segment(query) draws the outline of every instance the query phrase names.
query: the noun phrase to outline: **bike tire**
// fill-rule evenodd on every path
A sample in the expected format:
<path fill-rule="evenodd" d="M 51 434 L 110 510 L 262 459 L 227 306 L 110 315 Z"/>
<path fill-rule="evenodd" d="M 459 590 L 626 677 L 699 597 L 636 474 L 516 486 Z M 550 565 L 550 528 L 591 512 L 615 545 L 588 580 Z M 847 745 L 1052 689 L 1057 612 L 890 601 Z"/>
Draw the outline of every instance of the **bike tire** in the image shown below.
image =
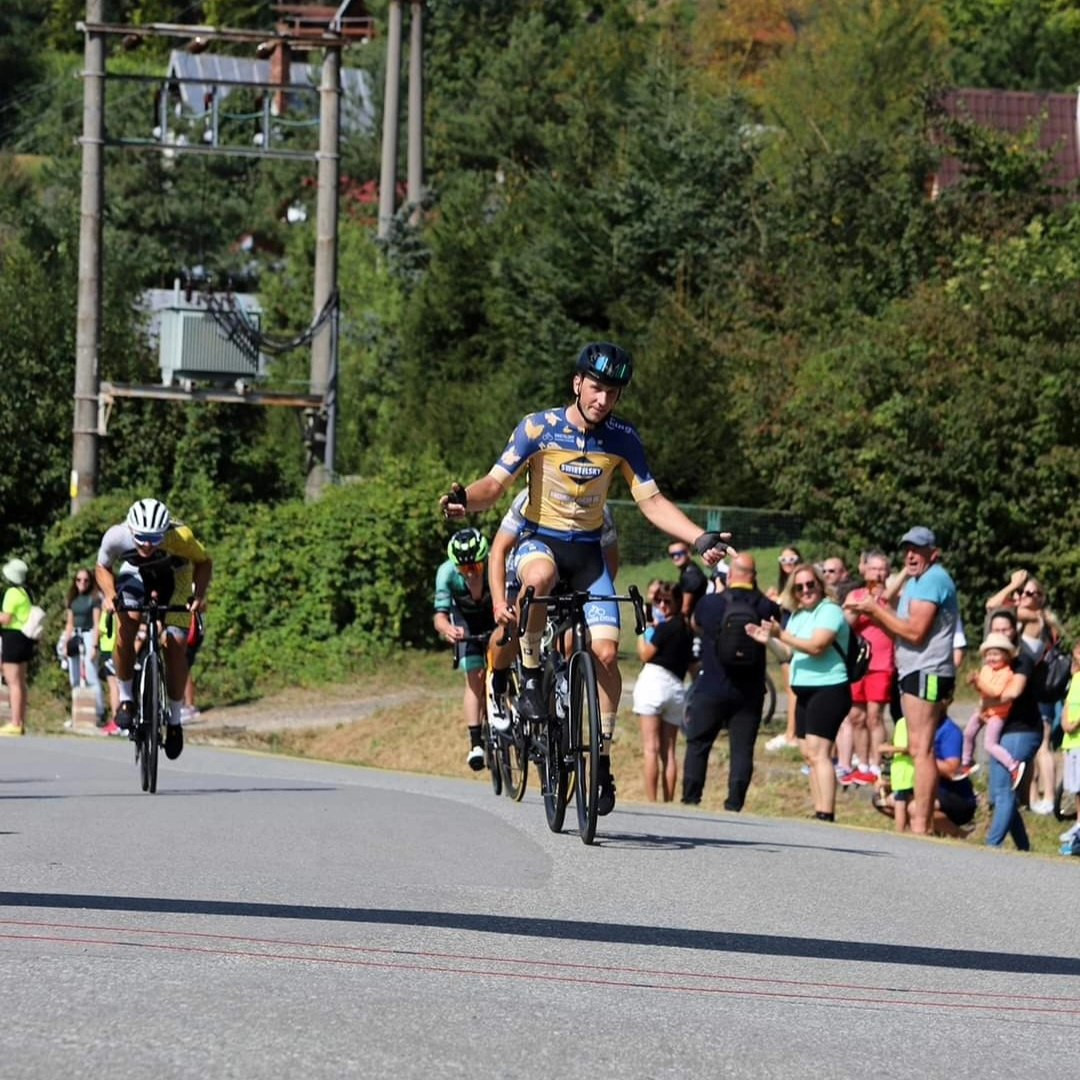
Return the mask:
<path fill-rule="evenodd" d="M 770 723 L 775 714 L 777 701 L 776 688 L 772 678 L 767 673 L 764 680 L 765 694 L 764 692 L 761 719 L 762 726 Z"/>
<path fill-rule="evenodd" d="M 598 814 L 600 754 L 602 743 L 598 689 L 593 656 L 587 652 L 579 652 L 572 657 L 570 675 L 570 750 L 572 754 L 576 781 L 575 799 L 580 837 L 585 844 L 592 844 L 595 838 Z"/>
<path fill-rule="evenodd" d="M 503 791 L 503 777 L 500 759 L 500 747 L 501 741 L 491 728 L 490 723 L 485 719 L 482 728 L 482 740 L 484 749 L 485 763 L 489 771 L 493 792 L 496 797 L 500 796 Z"/>
<path fill-rule="evenodd" d="M 567 804 L 569 773 L 565 761 L 565 735 L 563 722 L 553 715 L 548 721 L 543 748 L 543 771 L 541 779 L 545 812 L 549 830 L 558 833 L 563 829 Z"/>
<path fill-rule="evenodd" d="M 501 736 L 499 741 L 500 761 L 503 777 L 503 793 L 516 802 L 520 802 L 523 798 L 527 787 L 528 769 L 528 749 L 516 722 L 505 735 Z"/>
<path fill-rule="evenodd" d="M 153 795 L 157 791 L 158 762 L 161 733 L 165 721 L 164 710 L 167 706 L 164 697 L 165 692 L 164 679 L 159 658 L 150 658 L 144 663 L 140 696 L 140 733 L 142 744 L 144 790 Z"/>

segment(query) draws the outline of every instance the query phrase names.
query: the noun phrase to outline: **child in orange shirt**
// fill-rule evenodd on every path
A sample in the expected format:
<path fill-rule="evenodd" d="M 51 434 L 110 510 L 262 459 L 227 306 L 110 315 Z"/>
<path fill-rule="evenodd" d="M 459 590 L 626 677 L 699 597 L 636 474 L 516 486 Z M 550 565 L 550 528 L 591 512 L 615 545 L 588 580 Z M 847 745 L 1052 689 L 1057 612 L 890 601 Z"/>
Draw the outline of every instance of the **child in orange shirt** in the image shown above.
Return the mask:
<path fill-rule="evenodd" d="M 975 739 L 981 727 L 986 725 L 985 742 L 986 750 L 1011 773 L 1013 790 L 1017 787 L 1024 773 L 1024 763 L 1016 761 L 1000 743 L 1001 734 L 1016 694 L 1013 680 L 1017 678 L 1010 664 L 1016 653 L 1016 647 L 1004 633 L 990 633 L 980 646 L 983 664 L 979 671 L 969 677 L 969 684 L 975 687 L 980 695 L 979 709 L 972 716 L 964 732 L 963 761 L 955 779 L 969 776 L 977 767 L 973 761 Z"/>

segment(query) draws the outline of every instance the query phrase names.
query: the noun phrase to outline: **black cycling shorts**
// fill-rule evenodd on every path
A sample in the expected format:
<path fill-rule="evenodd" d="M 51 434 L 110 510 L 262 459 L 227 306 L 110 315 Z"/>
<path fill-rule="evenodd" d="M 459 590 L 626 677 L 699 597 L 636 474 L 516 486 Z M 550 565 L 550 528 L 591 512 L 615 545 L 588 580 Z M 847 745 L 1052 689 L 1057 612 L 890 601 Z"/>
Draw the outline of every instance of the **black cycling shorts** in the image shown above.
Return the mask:
<path fill-rule="evenodd" d="M 793 687 L 796 697 L 796 736 L 801 739 L 811 735 L 834 741 L 841 725 L 851 708 L 850 684 L 845 681 L 837 684 L 811 687 Z"/>

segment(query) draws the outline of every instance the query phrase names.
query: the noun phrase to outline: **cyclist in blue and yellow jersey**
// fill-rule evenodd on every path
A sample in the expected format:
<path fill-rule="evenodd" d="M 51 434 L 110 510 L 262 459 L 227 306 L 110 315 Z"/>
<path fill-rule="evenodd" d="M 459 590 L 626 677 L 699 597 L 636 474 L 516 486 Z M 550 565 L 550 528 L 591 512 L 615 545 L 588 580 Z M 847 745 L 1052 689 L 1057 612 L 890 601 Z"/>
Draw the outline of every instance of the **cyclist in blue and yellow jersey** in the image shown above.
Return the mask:
<path fill-rule="evenodd" d="M 573 402 L 526 416 L 512 434 L 504 451 L 487 475 L 464 487 L 458 483 L 439 502 L 446 517 L 455 518 L 492 507 L 528 468 L 528 498 L 523 512 L 526 524 L 516 549 L 517 574 L 523 591 L 531 585 L 539 595 L 549 594 L 561 580 L 574 589 L 609 594 L 614 590 L 600 547 L 603 511 L 615 472 L 621 473 L 644 516 L 659 529 L 678 540 L 694 544 L 710 566 L 719 561 L 725 550 L 718 535 L 706 533 L 660 492 L 648 466 L 642 442 L 634 426 L 614 416 L 612 411 L 632 376 L 632 357 L 612 343 L 594 342 L 582 348 L 572 380 Z M 599 814 L 609 813 L 615 804 L 615 786 L 610 770 L 609 750 L 621 691 L 621 676 L 618 666 L 619 611 L 615 603 L 589 603 L 586 608 L 591 650 L 596 658 L 604 739 L 600 762 Z M 533 609 L 520 642 L 525 681 L 518 700 L 519 712 L 531 720 L 543 717 L 545 709 L 540 686 L 540 647 L 546 615 L 542 608 Z M 497 622 L 505 626 L 516 620 L 516 612 L 503 596 L 493 610 Z"/>
<path fill-rule="evenodd" d="M 495 628 L 486 563 L 489 547 L 487 539 L 476 528 L 467 528 L 454 533 L 447 546 L 448 559 L 440 565 L 436 576 L 433 625 L 436 631 L 446 641 L 454 645 L 456 658 L 465 675 L 464 710 L 470 744 L 466 762 L 472 770 L 478 771 L 485 766 L 481 730 L 485 694 L 486 640 L 465 641 L 466 637 L 489 635 Z"/>
<path fill-rule="evenodd" d="M 204 613 L 213 564 L 206 551 L 187 526 L 173 519 L 164 504 L 154 499 L 142 499 L 131 505 L 125 522 L 108 528 L 100 546 L 95 574 L 106 612 L 116 612 L 119 605 L 144 603 L 153 591 L 163 605 L 188 605 L 191 610 Z M 169 710 L 164 748 L 168 759 L 178 758 L 184 746 L 181 719 L 182 698 L 188 675 L 187 648 L 187 617 L 180 613 L 168 615 L 164 652 Z M 124 731 L 130 730 L 136 714 L 133 690 L 135 641 L 139 628 L 139 615 L 132 613 L 116 619 L 116 640 L 113 654 L 120 699 L 115 720 Z"/>

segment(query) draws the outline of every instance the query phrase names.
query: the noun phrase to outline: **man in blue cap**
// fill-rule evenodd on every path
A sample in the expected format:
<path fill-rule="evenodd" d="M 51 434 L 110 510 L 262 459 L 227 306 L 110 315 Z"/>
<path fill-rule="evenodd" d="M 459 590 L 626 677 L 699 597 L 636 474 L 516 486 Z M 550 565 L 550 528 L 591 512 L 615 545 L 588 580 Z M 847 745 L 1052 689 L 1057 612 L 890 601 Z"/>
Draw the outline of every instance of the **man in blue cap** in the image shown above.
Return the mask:
<path fill-rule="evenodd" d="M 953 580 L 940 563 L 941 553 L 932 530 L 923 525 L 910 528 L 900 540 L 907 576 L 895 612 L 869 598 L 849 603 L 849 609 L 869 617 L 896 640 L 895 658 L 903 711 L 907 722 L 910 753 L 915 763 L 915 789 L 910 821 L 913 833 L 930 833 L 938 777 L 934 751 L 934 736 L 955 688 L 956 670 L 953 655 L 953 642 L 958 616 L 957 592 Z"/>

